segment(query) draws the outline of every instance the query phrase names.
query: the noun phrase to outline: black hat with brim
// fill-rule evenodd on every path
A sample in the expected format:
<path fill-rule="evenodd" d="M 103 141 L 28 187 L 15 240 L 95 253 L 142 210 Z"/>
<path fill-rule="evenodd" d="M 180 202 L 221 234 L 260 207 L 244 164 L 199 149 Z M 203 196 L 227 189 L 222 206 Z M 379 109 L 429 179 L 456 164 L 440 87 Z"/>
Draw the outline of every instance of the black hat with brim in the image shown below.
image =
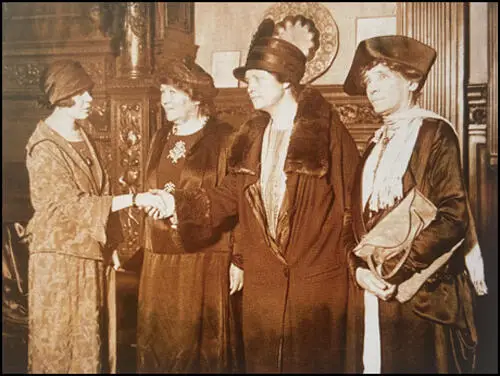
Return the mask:
<path fill-rule="evenodd" d="M 265 37 L 256 40 L 250 49 L 247 59 L 246 64 L 233 70 L 234 76 L 241 81 L 245 81 L 245 74 L 247 70 L 252 69 L 264 70 L 269 72 L 278 74 L 284 81 L 299 84 L 305 72 L 306 56 L 294 45 L 284 40 L 272 37 Z"/>

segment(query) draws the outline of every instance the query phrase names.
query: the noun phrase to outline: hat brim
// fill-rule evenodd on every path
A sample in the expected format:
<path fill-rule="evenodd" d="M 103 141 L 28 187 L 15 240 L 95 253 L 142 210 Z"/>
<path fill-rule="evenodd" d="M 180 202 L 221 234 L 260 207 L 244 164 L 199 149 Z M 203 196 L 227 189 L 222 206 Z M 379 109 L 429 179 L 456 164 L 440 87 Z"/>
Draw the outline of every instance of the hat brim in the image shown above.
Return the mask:
<path fill-rule="evenodd" d="M 245 82 L 245 76 L 247 69 L 247 67 L 246 66 L 242 66 L 237 68 L 236 67 L 233 71 L 233 74 L 234 76 L 237 80 Z"/>
<path fill-rule="evenodd" d="M 436 51 L 431 47 L 413 38 L 397 35 L 389 35 L 385 36 L 374 37 L 363 41 L 358 44 L 352 64 L 343 86 L 345 92 L 350 95 L 365 95 L 365 91 L 361 69 L 374 61 L 378 60 L 396 63 L 409 68 L 419 73 L 421 76 L 419 83 L 419 89 L 423 86 L 426 80 L 428 74 L 437 56 Z"/>

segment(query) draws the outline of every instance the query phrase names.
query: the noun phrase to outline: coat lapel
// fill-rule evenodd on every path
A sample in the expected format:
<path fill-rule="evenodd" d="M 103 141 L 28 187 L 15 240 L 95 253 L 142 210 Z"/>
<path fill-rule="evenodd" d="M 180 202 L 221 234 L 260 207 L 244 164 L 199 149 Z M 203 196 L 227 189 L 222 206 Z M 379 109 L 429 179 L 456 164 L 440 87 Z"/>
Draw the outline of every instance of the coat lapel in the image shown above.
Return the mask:
<path fill-rule="evenodd" d="M 251 175 L 256 179 L 249 179 L 245 188 L 245 196 L 265 236 L 270 249 L 281 262 L 286 262 L 283 256 L 283 250 L 288 242 L 289 234 L 289 224 L 294 203 L 290 198 L 297 196 L 293 193 L 297 188 L 297 179 L 290 179 L 290 174 L 296 174 L 312 176 L 320 178 L 327 174 L 329 167 L 329 154 L 331 106 L 315 89 L 305 88 L 300 96 L 284 167 L 284 171 L 288 176 L 287 187 L 278 218 L 277 235 L 277 240 L 272 239 L 267 230 L 267 222 L 261 194 L 259 180 L 261 168 L 260 164 L 263 136 L 270 119 L 268 114 L 259 112 L 242 126 L 232 145 L 228 162 L 229 171 L 233 173 Z"/>
<path fill-rule="evenodd" d="M 147 159 L 145 172 L 146 170 L 146 180 L 149 184 L 150 187 L 156 187 L 156 176 L 151 174 L 156 171 L 163 149 L 170 132 L 172 128 L 172 124 L 167 124 L 167 125 L 159 129 L 154 136 L 150 146 L 150 151 Z"/>

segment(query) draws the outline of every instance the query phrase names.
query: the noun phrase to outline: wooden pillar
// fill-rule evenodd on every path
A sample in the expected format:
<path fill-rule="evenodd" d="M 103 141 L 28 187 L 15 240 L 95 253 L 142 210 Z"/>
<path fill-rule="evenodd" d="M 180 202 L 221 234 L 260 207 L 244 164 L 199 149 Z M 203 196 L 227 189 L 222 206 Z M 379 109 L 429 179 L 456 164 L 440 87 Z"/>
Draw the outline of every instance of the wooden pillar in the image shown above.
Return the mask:
<path fill-rule="evenodd" d="M 108 92 L 110 97 L 112 146 L 113 154 L 113 193 L 118 194 L 138 193 L 144 191 L 144 171 L 151 138 L 159 123 L 160 94 L 154 83 L 152 75 L 152 62 L 151 7 L 150 3 L 126 2 L 125 7 L 123 38 L 121 52 L 118 62 L 117 76 L 109 83 Z M 125 240 L 119 248 L 121 258 L 124 263 L 137 252 L 141 245 L 143 216 L 141 209 L 131 208 L 120 212 L 121 219 L 123 224 Z"/>
<path fill-rule="evenodd" d="M 127 2 L 125 5 L 124 30 L 124 36 L 123 47 L 120 59 L 121 66 L 120 71 L 121 75 L 133 78 L 137 78 L 146 76 L 150 74 L 152 69 L 151 28 L 152 24 L 151 19 L 151 4 L 140 2 Z"/>
<path fill-rule="evenodd" d="M 412 3 L 398 3 L 398 9 L 400 33 L 418 40 L 431 46 L 437 50 L 437 59 L 429 74 L 420 99 L 420 103 L 422 107 L 436 112 L 451 121 L 458 133 L 462 154 L 464 149 L 465 92 L 465 80 L 464 76 L 465 68 L 465 4 L 457 2 L 452 3 L 446 2 L 418 2 Z"/>
<path fill-rule="evenodd" d="M 498 164 L 498 78 L 498 3 L 488 3 L 488 103 L 487 103 L 489 111 L 488 116 L 488 140 L 489 162 L 490 166 L 497 168 Z"/>
<path fill-rule="evenodd" d="M 112 128 L 111 132 L 114 136 L 112 143 L 114 170 L 113 190 L 115 194 L 123 194 L 144 192 L 144 172 L 150 141 L 159 121 L 160 93 L 153 83 L 152 78 L 117 79 L 111 82 L 109 89 L 111 101 L 111 108 Z M 143 214 L 141 210 L 136 208 L 131 208 L 119 212 L 123 224 L 125 240 L 120 247 L 120 254 L 125 263 L 141 246 Z"/>

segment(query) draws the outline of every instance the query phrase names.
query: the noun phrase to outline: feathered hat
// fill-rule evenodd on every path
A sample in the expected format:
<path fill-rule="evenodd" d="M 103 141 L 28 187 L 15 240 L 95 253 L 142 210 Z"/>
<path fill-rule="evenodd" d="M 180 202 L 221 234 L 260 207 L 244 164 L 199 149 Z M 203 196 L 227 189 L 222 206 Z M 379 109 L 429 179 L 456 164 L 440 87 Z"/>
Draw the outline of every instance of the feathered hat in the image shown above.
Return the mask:
<path fill-rule="evenodd" d="M 234 76 L 239 80 L 244 81 L 247 69 L 259 69 L 278 74 L 287 81 L 298 84 L 308 84 L 325 72 L 332 63 L 337 50 L 337 28 L 329 11 L 325 7 L 315 3 L 279 3 L 272 6 L 266 13 L 264 19 L 252 39 L 245 65 L 234 70 Z"/>

